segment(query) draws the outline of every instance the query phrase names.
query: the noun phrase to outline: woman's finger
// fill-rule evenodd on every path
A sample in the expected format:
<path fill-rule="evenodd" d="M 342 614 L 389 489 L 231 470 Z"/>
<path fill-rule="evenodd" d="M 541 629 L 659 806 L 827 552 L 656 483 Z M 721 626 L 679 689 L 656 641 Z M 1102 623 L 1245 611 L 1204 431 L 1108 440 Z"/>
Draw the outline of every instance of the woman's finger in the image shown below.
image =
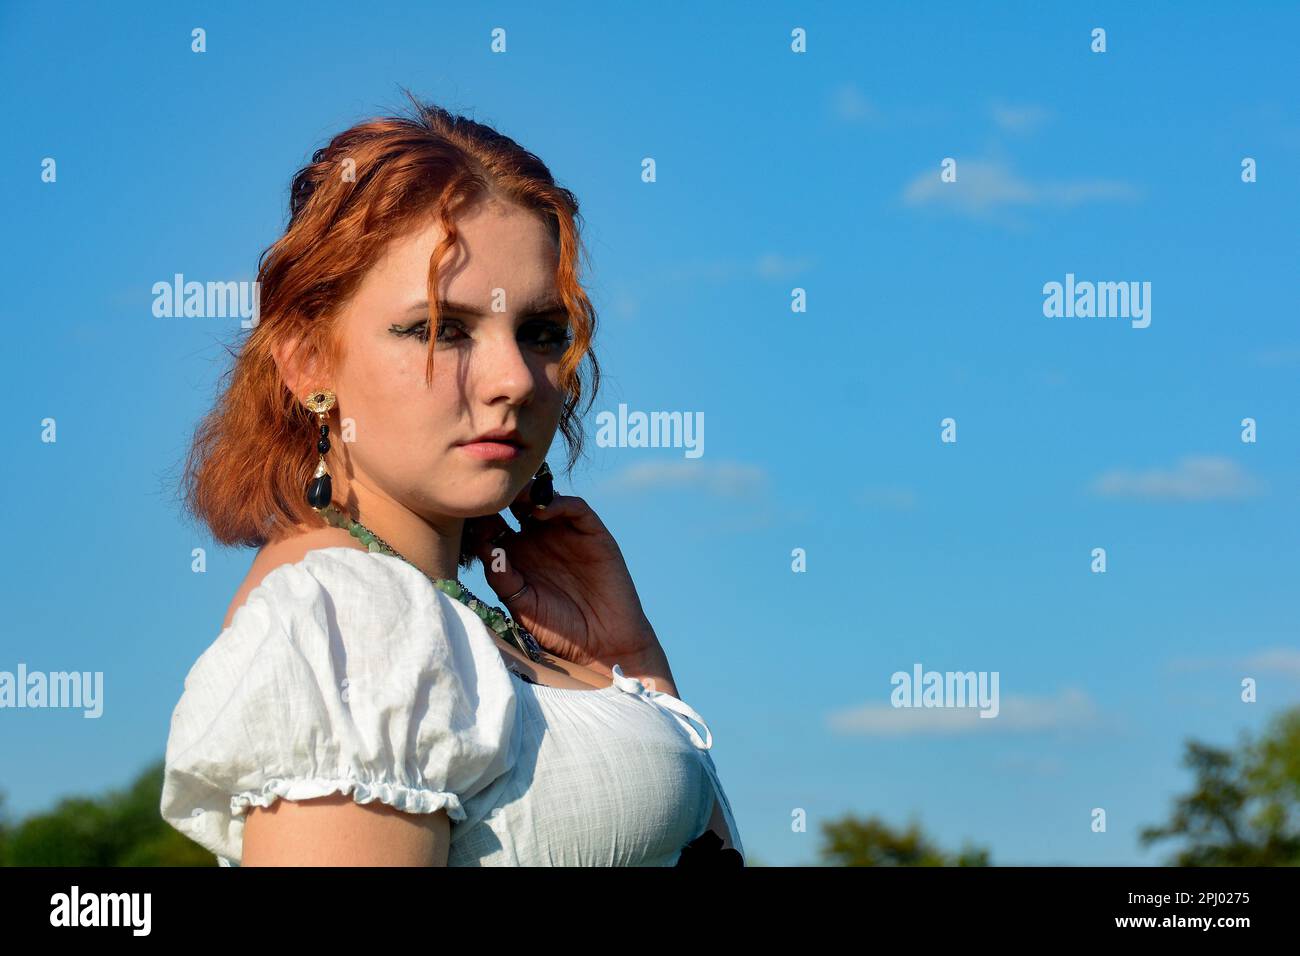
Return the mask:
<path fill-rule="evenodd" d="M 582 510 L 587 508 L 585 501 L 579 497 L 575 496 L 555 495 L 550 504 L 543 508 L 533 508 L 531 505 L 526 513 L 528 517 L 535 517 L 541 520 L 559 516 L 575 516 Z"/>
<path fill-rule="evenodd" d="M 499 514 L 495 514 L 475 519 L 473 538 L 469 542 L 471 551 L 477 555 L 484 565 L 484 574 L 489 584 L 494 584 L 493 575 L 497 575 L 499 584 L 501 574 L 514 573 L 507 556 L 507 549 L 510 538 L 517 534 Z"/>
<path fill-rule="evenodd" d="M 511 538 L 518 535 L 499 514 L 476 519 L 473 527 L 474 537 L 471 541 L 471 548 L 483 563 L 485 580 L 506 607 L 511 617 L 519 620 L 520 614 L 535 615 L 538 597 L 534 589 L 523 590 L 527 582 L 525 577 L 513 567 L 507 556 L 506 549 Z"/>
<path fill-rule="evenodd" d="M 550 505 L 543 509 L 532 511 L 529 517 L 538 521 L 548 522 L 558 518 L 567 518 L 572 526 L 577 530 L 586 533 L 607 533 L 607 529 L 587 502 L 579 496 L 556 495 Z"/>

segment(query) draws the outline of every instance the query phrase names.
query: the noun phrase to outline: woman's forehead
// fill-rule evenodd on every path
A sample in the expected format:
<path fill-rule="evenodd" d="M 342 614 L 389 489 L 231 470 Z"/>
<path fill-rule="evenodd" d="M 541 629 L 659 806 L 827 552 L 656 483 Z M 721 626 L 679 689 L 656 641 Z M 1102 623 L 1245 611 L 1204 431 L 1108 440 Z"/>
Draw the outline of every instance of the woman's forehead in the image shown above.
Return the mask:
<path fill-rule="evenodd" d="M 443 257 L 439 278 L 439 299 L 475 306 L 475 311 L 500 311 L 499 301 L 504 295 L 508 312 L 554 295 L 558 252 L 545 227 L 534 215 L 524 213 L 516 217 L 500 217 L 489 226 L 486 222 L 458 224 L 459 242 Z M 426 298 L 429 262 L 444 234 L 439 224 L 427 224 L 391 242 L 371 268 L 358 291 L 358 297 L 376 305 L 380 299 L 400 308 Z"/>

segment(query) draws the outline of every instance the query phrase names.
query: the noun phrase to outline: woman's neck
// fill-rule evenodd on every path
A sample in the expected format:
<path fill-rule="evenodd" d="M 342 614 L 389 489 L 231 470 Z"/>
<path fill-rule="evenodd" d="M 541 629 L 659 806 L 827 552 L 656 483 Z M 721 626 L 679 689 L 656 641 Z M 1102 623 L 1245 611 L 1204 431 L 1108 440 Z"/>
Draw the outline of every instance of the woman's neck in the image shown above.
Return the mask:
<path fill-rule="evenodd" d="M 456 580 L 464 518 L 443 516 L 429 520 L 384 496 L 373 494 L 363 487 L 355 484 L 335 496 L 336 506 L 351 518 L 358 521 L 429 577 Z"/>

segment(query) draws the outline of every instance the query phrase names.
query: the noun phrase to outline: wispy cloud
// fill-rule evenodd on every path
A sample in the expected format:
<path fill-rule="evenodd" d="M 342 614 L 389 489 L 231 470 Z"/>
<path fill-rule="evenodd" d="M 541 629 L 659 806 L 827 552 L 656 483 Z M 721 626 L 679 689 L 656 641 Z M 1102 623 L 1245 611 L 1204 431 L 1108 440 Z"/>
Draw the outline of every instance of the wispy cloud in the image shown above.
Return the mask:
<path fill-rule="evenodd" d="M 757 466 L 734 462 L 708 462 L 696 461 L 643 462 L 626 468 L 601 483 L 600 490 L 607 493 L 635 493 L 641 495 L 651 492 L 685 489 L 720 499 L 706 522 L 693 522 L 692 531 L 702 535 L 749 533 L 783 527 L 805 528 L 811 517 L 811 509 L 786 499 L 778 499 L 772 495 L 768 473 Z"/>
<path fill-rule="evenodd" d="M 666 270 L 665 278 L 670 282 L 683 282 L 700 280 L 726 282 L 756 278 L 767 280 L 792 278 L 807 271 L 815 261 L 809 257 L 793 257 L 775 253 L 765 253 L 753 258 L 703 260 L 680 264 Z"/>
<path fill-rule="evenodd" d="M 828 725 L 833 731 L 847 735 L 893 738 L 897 737 L 1036 732 L 1087 727 L 1097 723 L 1097 709 L 1090 697 L 1081 690 L 1069 688 L 1051 697 L 1007 695 L 1000 696 L 1000 711 L 996 718 L 982 718 L 975 707 L 911 708 L 896 708 L 888 703 L 873 704 L 836 712 L 828 716 Z"/>
<path fill-rule="evenodd" d="M 764 278 L 779 279 L 790 278 L 807 271 L 811 267 L 812 259 L 808 257 L 793 258 L 774 254 L 761 255 L 754 266 L 758 275 Z"/>
<path fill-rule="evenodd" d="M 709 462 L 697 461 L 682 461 L 645 462 L 631 465 L 602 483 L 602 488 L 609 491 L 640 491 L 673 488 L 687 488 L 722 496 L 758 495 L 767 488 L 767 472 L 756 466 L 731 462 Z"/>
<path fill-rule="evenodd" d="M 640 299 L 629 292 L 620 290 L 608 296 L 602 308 L 603 314 L 611 314 L 623 320 L 631 320 L 636 318 L 640 311 Z"/>
<path fill-rule="evenodd" d="M 957 179 L 953 182 L 941 182 L 939 167 L 917 175 L 904 189 L 902 199 L 910 206 L 932 206 L 970 215 L 979 216 L 1000 208 L 1013 207 L 1074 206 L 1092 202 L 1131 200 L 1140 197 L 1140 192 L 1135 186 L 1121 181 L 1096 179 L 1090 180 L 1033 182 L 1021 176 L 1000 161 L 966 160 L 957 157 Z"/>
<path fill-rule="evenodd" d="M 843 121 L 853 123 L 870 122 L 880 118 L 880 113 L 875 106 L 855 84 L 847 83 L 838 87 L 832 94 L 832 108 L 834 115 Z"/>
<path fill-rule="evenodd" d="M 1180 671 L 1209 670 L 1223 670 L 1250 676 L 1265 674 L 1300 679 L 1300 648 L 1282 646 L 1262 649 L 1242 656 L 1213 658 L 1192 658 L 1182 657 L 1171 659 L 1168 664 L 1170 669 Z"/>
<path fill-rule="evenodd" d="M 1031 131 L 1045 122 L 1052 115 L 1046 108 L 1033 105 L 1012 106 L 1006 105 L 995 105 L 991 111 L 995 123 L 1001 130 L 1017 133 L 1023 133 Z"/>
<path fill-rule="evenodd" d="M 1282 675 L 1290 677 L 1300 678 L 1300 649 L 1281 647 L 1256 652 L 1242 659 L 1241 666 L 1244 670 Z"/>
<path fill-rule="evenodd" d="M 845 125 L 898 128 L 903 126 L 950 127 L 962 114 L 949 105 L 929 99 L 917 102 L 890 101 L 887 108 L 868 95 L 855 83 L 845 82 L 830 91 L 824 102 L 831 118 Z"/>
<path fill-rule="evenodd" d="M 1177 501 L 1199 501 L 1246 498 L 1266 493 L 1264 483 L 1248 475 L 1237 463 L 1226 457 L 1204 456 L 1187 456 L 1170 468 L 1155 468 L 1142 471 L 1113 469 L 1095 478 L 1089 489 L 1094 495 L 1117 498 L 1136 498 Z"/>

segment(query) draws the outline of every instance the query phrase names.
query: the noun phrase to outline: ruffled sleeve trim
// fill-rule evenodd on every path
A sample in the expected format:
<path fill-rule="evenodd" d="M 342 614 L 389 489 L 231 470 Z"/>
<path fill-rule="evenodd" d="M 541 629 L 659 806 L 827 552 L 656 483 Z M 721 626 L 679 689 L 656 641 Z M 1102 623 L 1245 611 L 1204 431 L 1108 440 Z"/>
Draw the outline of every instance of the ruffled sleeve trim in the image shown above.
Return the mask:
<path fill-rule="evenodd" d="M 438 791 L 379 782 L 369 782 L 348 778 L 332 778 L 314 777 L 290 779 L 274 778 L 268 780 L 258 790 L 246 790 L 232 795 L 230 803 L 232 817 L 240 817 L 251 807 L 269 807 L 278 799 L 296 801 L 328 796 L 336 793 L 349 794 L 357 804 L 366 804 L 378 801 L 405 813 L 429 814 L 445 809 L 451 821 L 461 821 L 467 817 L 458 794 L 448 791 Z"/>

